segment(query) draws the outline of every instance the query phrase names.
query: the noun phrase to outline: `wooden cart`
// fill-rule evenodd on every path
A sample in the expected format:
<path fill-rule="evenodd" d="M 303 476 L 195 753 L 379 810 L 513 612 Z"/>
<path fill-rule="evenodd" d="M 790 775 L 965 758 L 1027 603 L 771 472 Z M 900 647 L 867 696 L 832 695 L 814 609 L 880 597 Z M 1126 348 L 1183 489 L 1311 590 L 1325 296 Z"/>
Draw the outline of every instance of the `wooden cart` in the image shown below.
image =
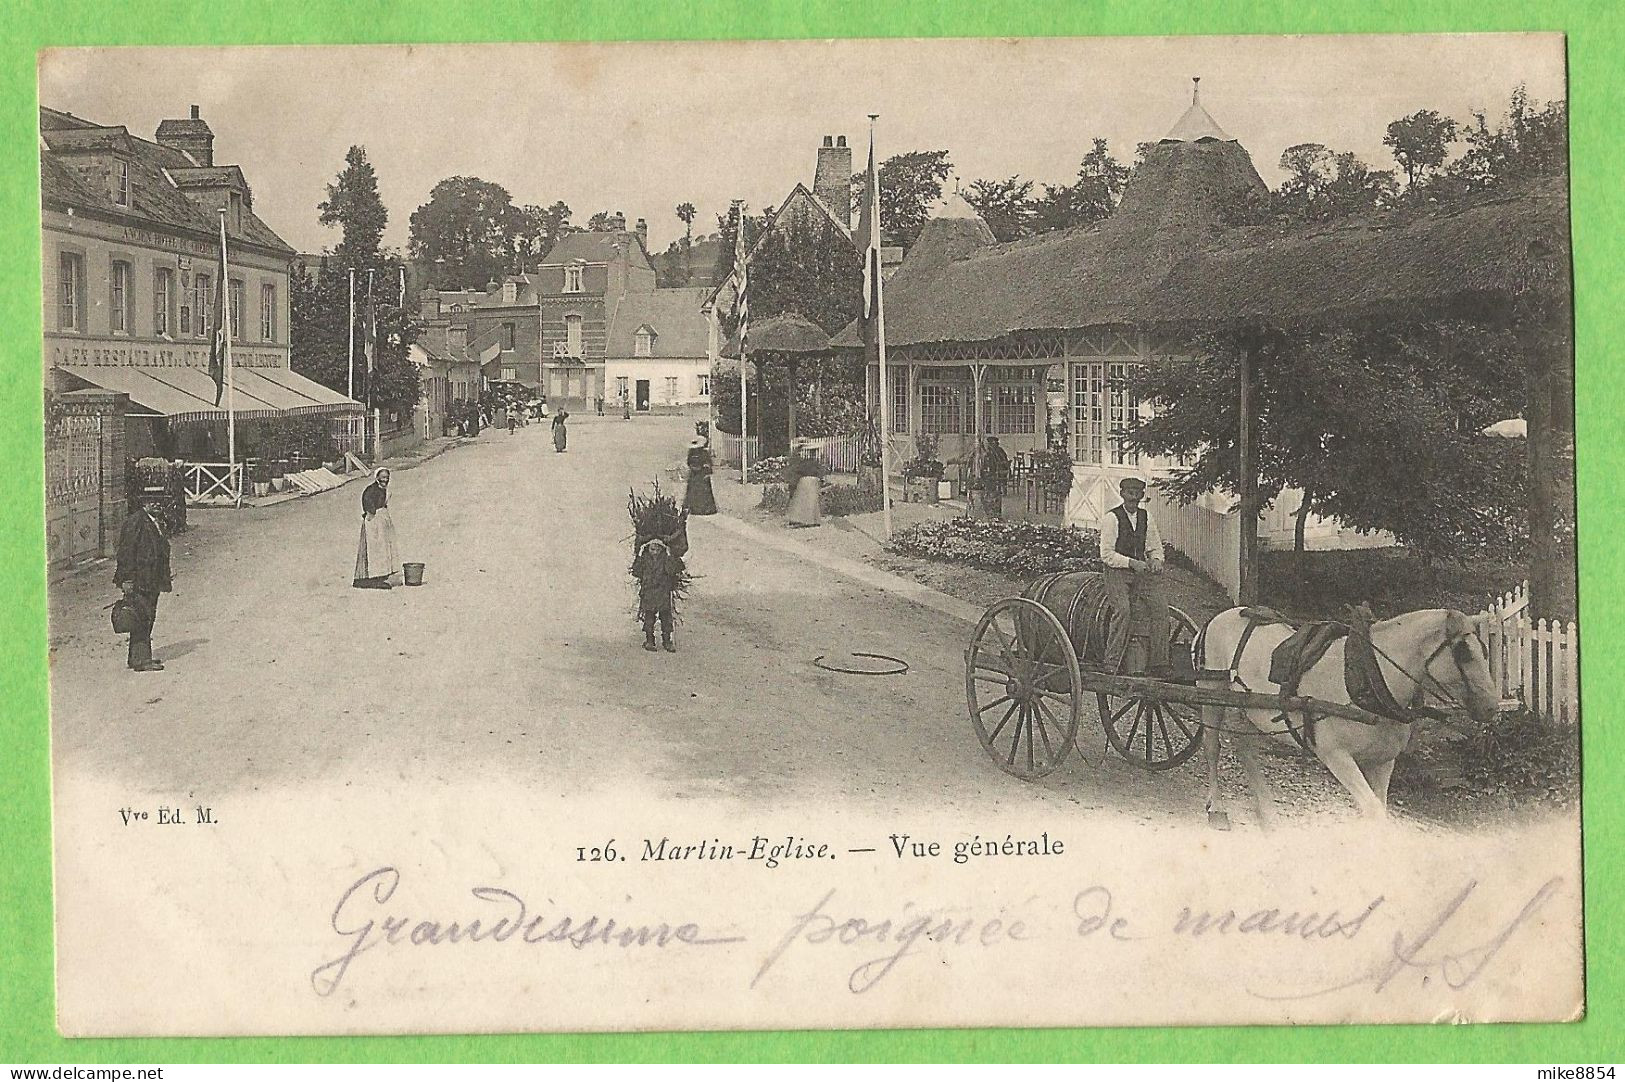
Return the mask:
<path fill-rule="evenodd" d="M 1199 628 L 1189 614 L 1170 604 L 1167 614 L 1170 674 L 1160 680 L 1134 674 L 1143 671 L 1149 622 L 1144 611 L 1132 612 L 1130 642 L 1122 675 L 1101 671 L 1110 616 L 1100 572 L 1055 573 L 1030 583 L 1021 596 L 1002 599 L 987 609 L 973 633 L 965 654 L 967 704 L 973 726 L 986 753 L 1006 772 L 1031 780 L 1053 772 L 1074 747 L 1087 702 L 1092 698 L 1108 743 L 1124 758 L 1149 771 L 1165 771 L 1183 764 L 1197 751 L 1202 733 L 1201 706 L 1210 705 L 1345 718 L 1369 725 L 1387 720 L 1357 707 L 1305 697 L 1264 694 L 1226 687 L 1222 671 L 1199 687 L 1194 648 Z"/>

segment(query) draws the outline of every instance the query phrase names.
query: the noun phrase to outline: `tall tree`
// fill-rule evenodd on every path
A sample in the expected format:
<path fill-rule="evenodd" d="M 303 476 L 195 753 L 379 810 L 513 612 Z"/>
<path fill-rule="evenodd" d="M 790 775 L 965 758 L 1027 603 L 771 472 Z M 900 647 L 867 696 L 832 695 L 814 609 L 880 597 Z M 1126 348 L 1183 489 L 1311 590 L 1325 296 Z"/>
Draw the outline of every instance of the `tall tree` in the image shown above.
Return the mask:
<path fill-rule="evenodd" d="M 685 225 L 685 238 L 692 243 L 692 224 L 698 214 L 693 203 L 684 201 L 675 208 L 676 215 Z"/>
<path fill-rule="evenodd" d="M 481 288 L 511 268 L 515 257 L 514 237 L 522 230 L 522 215 L 504 187 L 475 177 L 458 176 L 439 181 L 431 191 L 429 201 L 413 212 L 410 221 L 409 254 L 415 263 L 432 267 L 435 286 L 445 289 Z"/>
<path fill-rule="evenodd" d="M 556 201 L 549 206 L 526 205 L 519 210 L 516 229 L 511 241 L 513 251 L 520 265 L 529 266 L 539 261 L 557 242 L 564 233 L 570 231 L 571 209 L 563 201 Z"/>
<path fill-rule="evenodd" d="M 887 159 L 879 165 L 881 231 L 888 242 L 907 246 L 912 244 L 925 224 L 931 207 L 941 196 L 943 184 L 952 171 L 948 150 L 906 152 Z M 859 205 L 864 196 L 866 173 L 856 173 L 852 179 L 852 195 L 854 206 Z"/>
<path fill-rule="evenodd" d="M 1031 231 L 1043 232 L 1095 222 L 1111 215 L 1120 201 L 1131 170 L 1112 155 L 1106 139 L 1096 137 L 1081 162 L 1076 178 L 1071 185 L 1046 185 L 1042 196 L 1033 202 Z"/>
<path fill-rule="evenodd" d="M 960 193 L 986 222 L 997 240 L 1002 242 L 1016 239 L 1027 234 L 1033 211 L 1031 195 L 1035 182 L 1022 180 L 1018 175 L 1002 181 L 979 179 L 964 187 Z"/>
<path fill-rule="evenodd" d="M 1351 152 L 1336 152 L 1319 143 L 1303 143 L 1287 148 L 1280 157 L 1279 165 L 1288 175 L 1263 208 L 1266 212 L 1290 222 L 1321 221 L 1380 209 L 1392 203 L 1396 187 L 1393 172 L 1372 169 Z"/>
<path fill-rule="evenodd" d="M 325 226 L 342 228 L 342 238 L 332 253 L 336 262 L 343 267 L 362 267 L 377 264 L 382 235 L 387 224 L 388 213 L 378 193 L 377 177 L 362 145 L 352 145 L 346 155 L 346 164 L 333 183 L 327 184 L 327 198 L 318 205 L 320 223 Z"/>
<path fill-rule="evenodd" d="M 350 381 L 349 269 L 324 262 L 325 267 L 316 271 L 296 263 L 290 282 L 292 366 L 295 371 L 344 394 Z M 398 306 L 399 261 L 386 259 L 374 274 L 374 295 L 378 320 L 377 359 L 373 376 L 373 403 L 383 410 L 404 413 L 418 401 L 421 392 L 417 371 L 408 354 L 419 330 L 407 310 Z M 362 349 L 366 269 L 357 272 L 357 325 L 355 329 L 355 390 L 359 401 L 367 402 L 367 377 Z"/>
<path fill-rule="evenodd" d="M 1383 141 L 1406 176 L 1407 191 L 1444 164 L 1459 131 L 1456 121 L 1430 109 L 1423 109 L 1388 124 Z"/>
<path fill-rule="evenodd" d="M 613 230 L 613 213 L 608 211 L 600 211 L 591 215 L 587 223 L 586 229 L 591 232 L 607 232 Z"/>

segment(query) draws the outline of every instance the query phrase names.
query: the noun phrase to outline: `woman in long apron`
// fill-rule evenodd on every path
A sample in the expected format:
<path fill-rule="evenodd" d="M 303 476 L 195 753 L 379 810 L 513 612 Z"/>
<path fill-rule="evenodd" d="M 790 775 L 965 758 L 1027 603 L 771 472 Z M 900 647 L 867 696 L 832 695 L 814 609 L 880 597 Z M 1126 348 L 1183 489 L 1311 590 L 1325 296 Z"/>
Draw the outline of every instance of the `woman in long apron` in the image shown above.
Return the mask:
<path fill-rule="evenodd" d="M 387 589 L 391 587 L 390 577 L 402 571 L 398 556 L 395 531 L 388 507 L 389 469 L 378 469 L 374 481 L 362 493 L 362 523 L 353 583 L 356 588 Z"/>
<path fill-rule="evenodd" d="M 552 436 L 556 454 L 566 450 L 567 434 L 565 423 L 570 414 L 561 406 L 552 419 Z"/>
<path fill-rule="evenodd" d="M 820 496 L 821 489 L 822 463 L 817 454 L 804 440 L 797 440 L 787 467 L 790 498 L 786 514 L 788 525 L 795 527 L 815 527 L 821 525 Z"/>

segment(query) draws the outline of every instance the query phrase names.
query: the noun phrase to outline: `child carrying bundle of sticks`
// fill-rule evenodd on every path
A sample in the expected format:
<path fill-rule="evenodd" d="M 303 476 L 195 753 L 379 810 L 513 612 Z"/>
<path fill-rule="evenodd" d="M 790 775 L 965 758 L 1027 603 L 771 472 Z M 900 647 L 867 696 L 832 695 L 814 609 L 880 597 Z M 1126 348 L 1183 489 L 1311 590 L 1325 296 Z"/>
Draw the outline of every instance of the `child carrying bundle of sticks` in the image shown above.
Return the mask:
<path fill-rule="evenodd" d="M 629 512 L 634 528 L 634 558 L 630 571 L 637 582 L 638 596 L 636 613 L 644 631 L 644 650 L 677 652 L 671 636 L 677 605 L 686 595 L 691 579 L 682 557 L 687 553 L 687 511 L 679 509 L 673 497 L 662 494 L 657 481 L 651 496 L 645 497 L 629 491 Z M 657 621 L 661 631 L 661 644 L 656 646 L 654 632 Z"/>

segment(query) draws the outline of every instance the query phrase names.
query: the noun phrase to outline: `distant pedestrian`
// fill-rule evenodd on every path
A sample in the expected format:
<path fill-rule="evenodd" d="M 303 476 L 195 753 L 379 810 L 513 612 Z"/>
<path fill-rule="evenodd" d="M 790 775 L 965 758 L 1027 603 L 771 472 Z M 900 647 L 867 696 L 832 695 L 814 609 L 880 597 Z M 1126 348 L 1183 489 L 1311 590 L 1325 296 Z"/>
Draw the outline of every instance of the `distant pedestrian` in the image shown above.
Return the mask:
<path fill-rule="evenodd" d="M 978 466 L 978 474 L 976 478 L 981 493 L 985 515 L 990 518 L 1002 518 L 1002 501 L 1008 481 L 1010 462 L 997 437 L 987 436 Z"/>
<path fill-rule="evenodd" d="M 620 399 L 622 415 L 623 420 L 629 420 L 631 415 L 630 398 L 627 392 L 622 391 L 620 395 Z"/>
<path fill-rule="evenodd" d="M 817 453 L 806 440 L 797 440 L 793 446 L 791 456 L 787 466 L 787 483 L 791 491 L 787 511 L 787 523 L 793 527 L 815 527 L 821 525 L 820 499 L 822 483 L 823 465 Z"/>
<path fill-rule="evenodd" d="M 604 415 L 604 398 L 601 394 L 595 397 L 596 413 L 599 417 Z"/>
<path fill-rule="evenodd" d="M 552 419 L 552 436 L 555 452 L 560 454 L 566 450 L 567 438 L 566 422 L 569 416 L 568 412 L 561 407 Z"/>
<path fill-rule="evenodd" d="M 135 623 L 130 634 L 126 666 L 137 672 L 161 671 L 165 666 L 152 656 L 151 639 L 160 594 L 172 590 L 170 546 L 165 525 L 156 513 L 156 505 L 163 494 L 142 492 L 138 497 L 138 507 L 123 523 L 118 542 L 114 581 L 135 609 Z"/>
<path fill-rule="evenodd" d="M 507 411 L 507 426 L 510 437 L 513 435 L 520 423 L 520 411 L 518 405 L 511 405 Z"/>
<path fill-rule="evenodd" d="M 690 441 L 687 453 L 687 479 L 684 506 L 689 514 L 708 517 L 718 512 L 711 480 L 713 469 L 708 440 L 698 435 Z"/>
<path fill-rule="evenodd" d="M 375 474 L 375 480 L 362 493 L 362 524 L 355 568 L 353 586 L 357 588 L 391 589 L 390 577 L 401 571 L 401 564 L 398 556 L 395 531 L 388 507 L 388 489 L 391 471 L 381 467 Z"/>

